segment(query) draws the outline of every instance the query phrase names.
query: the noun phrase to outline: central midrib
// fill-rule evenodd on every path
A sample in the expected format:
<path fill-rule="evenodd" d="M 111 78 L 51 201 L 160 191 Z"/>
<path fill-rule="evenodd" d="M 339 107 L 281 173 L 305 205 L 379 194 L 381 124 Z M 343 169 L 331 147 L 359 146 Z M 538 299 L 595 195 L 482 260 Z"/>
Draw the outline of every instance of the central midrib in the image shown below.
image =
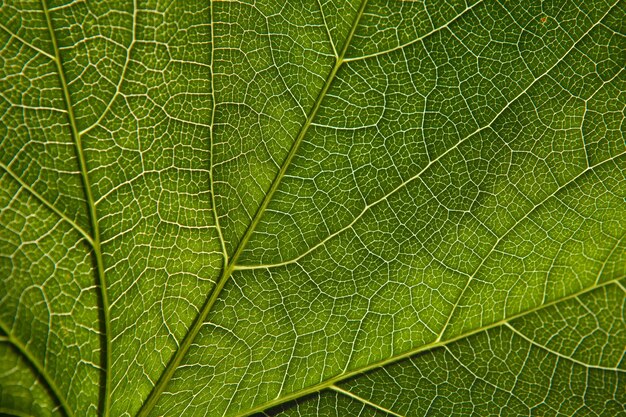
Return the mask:
<path fill-rule="evenodd" d="M 234 271 L 238 258 L 244 250 L 251 236 L 259 223 L 299 148 L 320 107 L 323 100 L 344 61 L 345 56 L 365 8 L 368 0 L 362 0 L 340 52 L 319 93 L 289 152 L 281 166 L 244 235 L 240 241 L 234 254 L 230 261 L 226 260 L 219 278 L 170 361 L 139 411 L 136 417 L 146 417 L 153 409 L 195 339 L 222 290 Z M 211 21 L 214 15 L 211 11 Z"/>

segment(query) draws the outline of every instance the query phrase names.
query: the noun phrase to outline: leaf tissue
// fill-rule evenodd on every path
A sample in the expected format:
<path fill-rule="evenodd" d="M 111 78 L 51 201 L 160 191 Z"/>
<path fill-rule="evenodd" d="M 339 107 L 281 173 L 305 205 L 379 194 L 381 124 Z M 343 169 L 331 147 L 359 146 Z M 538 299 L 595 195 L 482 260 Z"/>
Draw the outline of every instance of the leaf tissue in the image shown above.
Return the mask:
<path fill-rule="evenodd" d="M 531 1 L 459 0 L 254 0 L 220 1 L 128 0 L 4 0 L 0 10 L 0 414 L 18 416 L 110 417 L 185 416 L 626 416 L 626 0 Z"/>

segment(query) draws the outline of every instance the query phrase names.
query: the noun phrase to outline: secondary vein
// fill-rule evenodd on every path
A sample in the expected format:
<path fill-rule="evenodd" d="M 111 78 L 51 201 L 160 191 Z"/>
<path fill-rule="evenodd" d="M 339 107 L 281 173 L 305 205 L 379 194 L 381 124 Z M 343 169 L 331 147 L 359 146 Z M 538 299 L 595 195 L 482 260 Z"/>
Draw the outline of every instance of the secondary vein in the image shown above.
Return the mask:
<path fill-rule="evenodd" d="M 110 408 L 111 364 L 111 337 L 109 313 L 109 303 L 101 247 L 101 240 L 95 201 L 91 187 L 85 156 L 81 139 L 63 66 L 50 12 L 47 5 L 46 0 L 40 0 L 44 12 L 54 52 L 54 61 L 56 65 L 60 84 L 68 113 L 68 120 L 72 137 L 74 141 L 87 203 L 92 231 L 93 253 L 96 261 L 97 277 L 99 285 L 102 308 L 102 320 L 104 324 L 104 336 L 105 342 L 103 364 L 105 384 L 103 396 L 100 401 L 103 415 L 108 417 Z"/>
<path fill-rule="evenodd" d="M 41 377 L 52 393 L 63 411 L 68 417 L 74 417 L 74 414 L 68 404 L 67 400 L 53 379 L 39 360 L 33 355 L 30 352 L 22 342 L 11 334 L 8 327 L 4 323 L 0 321 L 0 328 L 7 336 L 5 341 L 12 344 L 20 353 L 25 359 L 36 371 Z"/>
<path fill-rule="evenodd" d="M 419 353 L 433 350 L 482 332 L 506 325 L 513 320 L 565 301 L 576 298 L 593 291 L 611 285 L 621 286 L 619 282 L 619 278 L 608 281 L 582 289 L 578 292 L 529 309 L 498 321 L 476 328 L 467 331 L 445 340 L 437 340 L 418 347 L 343 373 L 327 379 L 321 382 L 290 393 L 282 397 L 258 405 L 236 416 L 237 417 L 246 417 L 302 397 L 319 392 L 323 390 L 330 389 L 337 384 L 348 379 L 352 378 L 367 372 L 372 371 L 411 357 Z"/>
<path fill-rule="evenodd" d="M 36 191 L 6 165 L 0 162 L 0 167 L 4 169 L 7 174 L 17 182 L 21 187 L 27 191 L 62 219 L 66 221 L 70 225 L 83 236 L 88 243 L 93 247 L 93 240 L 89 233 L 55 206 L 49 201 Z"/>
<path fill-rule="evenodd" d="M 372 402 L 349 391 L 339 387 L 335 385 L 333 385 L 328 388 L 364 404 L 370 407 L 374 408 L 392 416 L 397 417 L 405 417 L 393 411 L 382 406 Z"/>
<path fill-rule="evenodd" d="M 225 240 L 222 232 L 217 211 L 215 195 L 214 168 L 213 152 L 214 148 L 214 124 L 216 108 L 215 96 L 213 64 L 214 60 L 214 35 L 213 12 L 213 2 L 209 1 L 210 13 L 210 19 L 211 23 L 210 28 L 210 34 L 211 38 L 210 45 L 209 71 L 211 80 L 210 85 L 210 93 L 212 105 L 211 116 L 209 128 L 210 144 L 210 155 L 209 178 L 212 210 L 222 252 L 224 266 L 228 264 L 228 253 Z"/>
<path fill-rule="evenodd" d="M 136 417 L 146 417 L 153 409 L 199 332 L 209 313 L 235 269 L 237 261 L 244 250 L 250 238 L 260 221 L 298 150 L 321 105 L 324 98 L 344 61 L 345 56 L 368 1 L 363 0 L 357 12 L 348 35 L 343 45 L 340 53 L 327 77 L 323 87 L 320 91 L 287 156 L 283 162 L 268 191 L 262 201 L 230 261 L 225 262 L 222 273 L 172 358 L 139 411 Z M 211 21 L 213 20 L 212 1 L 211 3 Z"/>

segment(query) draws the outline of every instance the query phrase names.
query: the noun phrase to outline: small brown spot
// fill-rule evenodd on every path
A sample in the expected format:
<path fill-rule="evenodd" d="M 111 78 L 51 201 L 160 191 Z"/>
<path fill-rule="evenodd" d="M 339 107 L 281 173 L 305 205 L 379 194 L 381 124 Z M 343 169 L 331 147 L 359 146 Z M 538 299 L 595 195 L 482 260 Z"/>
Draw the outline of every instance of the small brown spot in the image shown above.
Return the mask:
<path fill-rule="evenodd" d="M 547 16 L 544 16 L 540 18 L 540 22 L 543 24 L 545 24 L 547 22 L 548 18 Z"/>

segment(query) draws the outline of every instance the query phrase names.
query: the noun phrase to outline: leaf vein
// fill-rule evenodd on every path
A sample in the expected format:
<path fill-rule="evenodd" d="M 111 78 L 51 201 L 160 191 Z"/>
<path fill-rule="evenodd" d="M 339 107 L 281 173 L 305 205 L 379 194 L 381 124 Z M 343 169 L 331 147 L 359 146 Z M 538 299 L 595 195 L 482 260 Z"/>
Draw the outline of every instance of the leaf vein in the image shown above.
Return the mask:
<path fill-rule="evenodd" d="M 382 406 L 372 402 L 349 391 L 339 387 L 335 385 L 330 385 L 329 389 L 355 400 L 362 403 L 366 405 L 374 408 L 396 417 L 404 417 L 404 416 Z"/>
<path fill-rule="evenodd" d="M 407 359 L 417 354 L 432 350 L 485 331 L 499 327 L 513 320 L 541 310 L 567 300 L 576 298 L 600 288 L 615 284 L 619 285 L 618 280 L 611 280 L 596 285 L 585 288 L 576 293 L 539 305 L 506 318 L 477 328 L 475 328 L 446 340 L 438 340 L 380 360 L 351 370 L 337 375 L 318 383 L 290 393 L 283 397 L 260 404 L 237 415 L 237 417 L 246 417 L 262 411 L 328 388 L 340 382 L 364 373 L 370 371 L 392 364 L 404 359 Z"/>
<path fill-rule="evenodd" d="M 4 163 L 0 162 L 0 167 L 4 169 L 7 174 L 13 179 L 25 190 L 32 195 L 49 209 L 75 229 L 93 248 L 94 241 L 88 232 L 83 229 L 80 225 L 70 218 L 40 194 L 36 191 L 21 178 L 8 167 Z"/>
<path fill-rule="evenodd" d="M 46 370 L 44 366 L 27 348 L 24 344 L 10 333 L 8 326 L 6 326 L 4 322 L 0 321 L 0 329 L 7 335 L 6 338 L 9 343 L 13 345 L 24 358 L 41 377 L 46 385 L 49 387 L 57 402 L 66 416 L 70 417 L 74 417 L 74 413 L 69 406 L 67 400 L 52 377 Z"/>
<path fill-rule="evenodd" d="M 355 57 L 350 57 L 343 60 L 346 62 L 352 62 L 366 59 L 384 55 L 391 53 L 395 51 L 404 49 L 425 39 L 434 34 L 447 28 L 456 21 L 478 5 L 484 2 L 480 0 L 472 5 L 467 7 L 456 16 L 444 24 L 438 27 L 434 28 L 427 33 L 415 39 L 409 41 L 405 43 L 389 49 L 381 51 L 366 55 Z"/>
<path fill-rule="evenodd" d="M 53 26 L 51 13 L 48 9 L 47 0 L 41 0 L 41 5 L 44 13 L 54 52 L 55 62 L 64 100 L 68 111 L 68 120 L 78 159 L 91 225 L 93 236 L 93 253 L 96 263 L 96 270 L 101 306 L 101 323 L 104 328 L 104 343 L 102 355 L 104 374 L 104 389 L 100 398 L 102 413 L 105 417 L 108 417 L 110 410 L 111 366 L 111 337 L 108 294 L 101 248 L 100 233 L 95 201 L 91 187 L 85 155 L 73 107 L 70 93 L 61 58 L 60 51 Z"/>
<path fill-rule="evenodd" d="M 608 14 L 617 3 L 615 3 L 605 14 L 605 15 L 576 41 L 572 45 L 546 72 L 532 81 L 517 95 L 512 99 L 494 116 L 490 122 L 471 133 L 433 159 L 423 168 L 413 176 L 401 183 L 388 193 L 371 203 L 366 205 L 360 213 L 347 225 L 331 234 L 296 257 L 283 261 L 272 264 L 254 265 L 236 265 L 235 270 L 262 269 L 282 266 L 294 263 L 298 261 L 319 248 L 323 246 L 329 241 L 340 234 L 352 228 L 357 221 L 370 209 L 387 200 L 393 195 L 403 189 L 414 181 L 418 179 L 430 168 L 448 154 L 459 147 L 463 143 L 482 131 L 490 128 L 497 119 L 513 104 L 522 97 L 539 81 L 546 76 L 560 63 L 566 58 L 579 42 L 581 42 L 592 29 L 599 24 L 602 19 Z"/>
<path fill-rule="evenodd" d="M 551 349 L 546 346 L 542 345 L 524 334 L 509 323 L 505 323 L 506 328 L 507 327 L 514 333 L 525 340 L 529 343 L 534 346 L 558 357 L 590 369 L 595 369 L 608 371 L 620 373 L 626 373 L 626 371 L 618 368 L 598 365 L 593 365 L 586 363 L 567 355 L 561 353 Z"/>
<path fill-rule="evenodd" d="M 343 46 L 340 56 L 331 70 L 324 85 L 317 98 L 305 122 L 302 126 L 288 154 L 274 180 L 240 242 L 232 258 L 228 264 L 224 264 L 222 272 L 217 282 L 208 295 L 206 300 L 170 361 L 139 411 L 136 417 L 145 417 L 149 415 L 195 339 L 219 295 L 235 269 L 236 263 L 272 198 L 286 172 L 314 118 L 337 72 L 343 63 L 343 59 L 367 3 L 367 0 L 362 0 L 360 7 L 355 17 L 349 34 Z"/>

